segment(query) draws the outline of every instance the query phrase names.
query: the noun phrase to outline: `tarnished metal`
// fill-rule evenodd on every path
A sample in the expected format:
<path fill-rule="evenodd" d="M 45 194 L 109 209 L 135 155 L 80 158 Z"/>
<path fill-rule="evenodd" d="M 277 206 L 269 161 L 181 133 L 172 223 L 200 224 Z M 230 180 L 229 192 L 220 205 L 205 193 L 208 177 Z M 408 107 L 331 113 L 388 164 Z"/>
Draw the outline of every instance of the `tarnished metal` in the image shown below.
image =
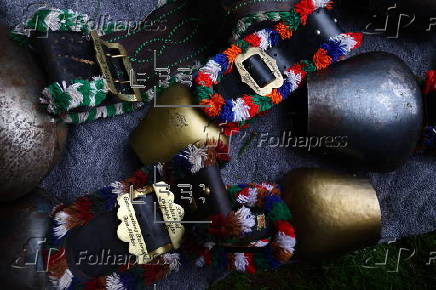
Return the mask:
<path fill-rule="evenodd" d="M 308 78 L 307 87 L 307 103 L 308 109 L 307 132 L 308 136 L 325 136 L 330 137 L 345 136 L 347 145 L 324 148 L 330 152 L 339 153 L 340 158 L 335 159 L 336 162 L 343 161 L 374 171 L 390 171 L 402 165 L 414 150 L 421 133 L 423 122 L 423 101 L 419 86 L 412 72 L 399 58 L 391 54 L 380 52 L 374 52 L 353 57 L 345 61 L 338 63 L 323 71 L 311 74 Z"/>
<path fill-rule="evenodd" d="M 54 121 L 39 105 L 39 98 L 45 83 L 42 71 L 38 67 L 27 50 L 19 46 L 7 37 L 7 31 L 6 27 L 0 27 L 0 113 L 0 166 L 1 170 L 0 181 L 0 201 L 14 199 L 27 193 L 38 184 L 41 178 L 48 172 L 62 149 L 66 134 L 66 130 L 63 126 L 57 125 Z"/>
<path fill-rule="evenodd" d="M 2 233 L 0 236 L 0 246 L 3 250 L 0 259 L 0 279 L 2 282 L 2 289 L 50 289 L 50 285 L 44 263 L 43 258 L 43 251 L 49 242 L 45 237 L 48 229 L 49 217 L 54 202 L 45 196 L 49 195 L 41 192 L 37 192 L 13 202 L 5 203 L 0 203 L 0 221 Z M 47 254 L 55 255 L 56 251 L 50 251 Z"/>

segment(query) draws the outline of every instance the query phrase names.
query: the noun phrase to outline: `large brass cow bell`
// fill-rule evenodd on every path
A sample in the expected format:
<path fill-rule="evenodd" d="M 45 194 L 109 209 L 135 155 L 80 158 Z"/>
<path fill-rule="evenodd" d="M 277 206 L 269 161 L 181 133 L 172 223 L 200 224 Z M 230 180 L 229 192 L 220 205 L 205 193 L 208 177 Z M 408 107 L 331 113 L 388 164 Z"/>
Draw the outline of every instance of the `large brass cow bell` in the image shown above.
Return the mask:
<path fill-rule="evenodd" d="M 56 124 L 53 119 L 39 107 L 39 98 L 45 83 L 42 72 L 38 67 L 27 50 L 19 46 L 7 37 L 7 28 L 0 27 L 0 114 L 0 165 L 1 169 L 0 182 L 0 201 L 11 200 L 19 197 L 29 192 L 39 183 L 41 178 L 49 171 L 62 150 L 67 131 L 65 127 Z"/>
<path fill-rule="evenodd" d="M 310 258 L 316 258 L 321 255 L 327 255 L 338 254 L 350 250 L 356 249 L 371 243 L 375 243 L 379 237 L 381 226 L 381 212 L 376 193 L 369 181 L 321 169 L 297 169 L 290 172 L 284 179 L 283 199 L 287 203 L 293 214 L 293 222 L 296 230 L 297 242 L 297 252 L 303 256 Z"/>
<path fill-rule="evenodd" d="M 306 132 L 308 136 L 317 136 L 323 152 L 339 158 L 335 158 L 335 162 L 344 161 L 356 167 L 368 169 L 372 171 L 390 171 L 402 165 L 414 151 L 422 131 L 424 111 L 422 97 L 419 86 L 413 74 L 403 61 L 394 55 L 381 52 L 374 52 L 356 56 L 344 61 L 335 64 L 326 70 L 310 74 L 307 81 L 307 102 L 302 110 L 307 112 Z M 334 142 L 339 138 L 347 142 Z"/>
<path fill-rule="evenodd" d="M 192 96 L 189 88 L 182 85 L 173 85 L 156 98 L 156 106 L 152 106 L 144 119 L 131 135 L 131 145 L 143 164 L 150 164 L 154 162 L 164 162 L 169 160 L 178 152 L 186 147 L 190 144 L 203 143 L 208 139 L 221 140 L 226 144 L 226 138 L 221 133 L 220 129 L 212 122 L 208 120 L 198 108 L 193 107 Z"/>

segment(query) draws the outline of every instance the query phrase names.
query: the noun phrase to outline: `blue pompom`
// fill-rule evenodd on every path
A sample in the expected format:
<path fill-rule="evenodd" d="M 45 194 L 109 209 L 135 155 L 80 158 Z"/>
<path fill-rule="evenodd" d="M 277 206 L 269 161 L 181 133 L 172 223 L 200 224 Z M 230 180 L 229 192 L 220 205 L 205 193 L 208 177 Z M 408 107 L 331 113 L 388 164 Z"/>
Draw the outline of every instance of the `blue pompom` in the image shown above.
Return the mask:
<path fill-rule="evenodd" d="M 341 57 L 346 54 L 345 46 L 340 44 L 341 43 L 335 40 L 330 40 L 330 41 L 321 45 L 321 48 L 325 49 L 330 57 L 331 57 L 333 62 L 335 62 Z"/>
<path fill-rule="evenodd" d="M 271 246 L 269 244 L 263 248 L 263 253 L 265 257 L 269 262 L 272 269 L 275 269 L 281 266 L 283 264 L 275 258 L 273 254 Z"/>
<path fill-rule="evenodd" d="M 72 277 L 71 283 L 69 287 L 68 286 L 67 290 L 73 290 L 81 288 L 82 281 L 75 277 Z"/>
<path fill-rule="evenodd" d="M 120 280 L 123 285 L 125 289 L 131 290 L 135 289 L 135 279 L 136 281 L 134 274 L 130 272 L 119 272 Z"/>
<path fill-rule="evenodd" d="M 271 46 L 274 46 L 278 44 L 280 40 L 280 36 L 278 32 L 274 30 L 270 29 L 265 29 L 268 31 L 271 44 Z"/>
<path fill-rule="evenodd" d="M 222 70 L 220 71 L 225 72 L 227 70 L 228 66 L 228 60 L 226 55 L 222 54 L 218 54 L 213 57 L 213 60 L 218 63 L 221 66 Z"/>
<path fill-rule="evenodd" d="M 285 81 L 283 85 L 278 89 L 279 92 L 282 96 L 285 101 L 289 96 L 291 94 L 290 89 L 291 89 L 291 85 L 287 82 Z"/>
<path fill-rule="evenodd" d="M 233 107 L 232 100 L 225 100 L 225 102 L 222 107 L 221 110 L 220 114 L 218 115 L 216 119 L 220 122 L 224 123 L 227 122 L 234 122 L 234 114 L 232 110 Z"/>
<path fill-rule="evenodd" d="M 282 200 L 279 195 L 269 195 L 265 197 L 264 202 L 264 209 L 265 211 L 270 212 L 272 209 L 275 203 L 279 203 L 283 201 Z"/>

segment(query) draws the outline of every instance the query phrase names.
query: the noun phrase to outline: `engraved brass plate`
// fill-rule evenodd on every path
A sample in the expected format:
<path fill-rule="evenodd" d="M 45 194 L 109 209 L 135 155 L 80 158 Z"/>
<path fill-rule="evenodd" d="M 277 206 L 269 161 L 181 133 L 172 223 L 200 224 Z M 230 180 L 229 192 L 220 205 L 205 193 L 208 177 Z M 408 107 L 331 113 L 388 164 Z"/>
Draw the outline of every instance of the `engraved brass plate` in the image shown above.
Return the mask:
<path fill-rule="evenodd" d="M 118 57 L 122 58 L 123 64 L 126 71 L 128 73 L 132 72 L 132 67 L 127 55 L 125 48 L 119 43 L 112 43 L 104 41 L 100 39 L 96 31 L 91 31 L 91 37 L 93 40 L 96 57 L 98 63 L 104 78 L 107 82 L 108 86 L 108 90 L 113 94 L 117 96 L 120 100 L 133 102 L 138 101 L 142 101 L 140 89 L 136 88 L 130 88 L 133 90 L 133 94 L 124 94 L 118 91 L 114 83 L 118 81 L 114 79 L 108 66 L 107 57 L 118 58 Z M 115 49 L 119 51 L 119 55 L 106 55 L 103 47 L 111 49 Z"/>
<path fill-rule="evenodd" d="M 120 240 L 129 243 L 129 253 L 137 256 L 137 264 L 147 264 L 159 255 L 180 247 L 181 241 L 185 230 L 183 225 L 177 221 L 182 221 L 184 214 L 184 209 L 179 205 L 174 202 L 174 194 L 166 190 L 166 183 L 160 182 L 155 185 L 142 188 L 129 193 L 122 194 L 117 198 L 118 206 L 117 217 L 121 222 L 117 230 L 117 235 Z M 171 242 L 160 247 L 150 252 L 147 250 L 147 246 L 144 240 L 139 223 L 136 217 L 135 211 L 132 203 L 132 199 L 152 193 L 156 194 L 157 200 L 157 205 L 160 209 L 162 213 L 164 221 L 162 221 L 167 229 Z"/>
<path fill-rule="evenodd" d="M 282 86 L 284 82 L 283 77 L 277 65 L 276 61 L 263 50 L 259 48 L 250 47 L 245 53 L 238 56 L 235 60 L 235 64 L 239 73 L 241 77 L 242 82 L 246 83 L 255 93 L 260 95 L 265 96 L 271 93 L 274 88 L 278 88 Z M 276 80 L 274 80 L 263 87 L 260 87 L 246 69 L 243 64 L 244 61 L 254 55 L 259 55 L 268 67 L 273 74 Z"/>

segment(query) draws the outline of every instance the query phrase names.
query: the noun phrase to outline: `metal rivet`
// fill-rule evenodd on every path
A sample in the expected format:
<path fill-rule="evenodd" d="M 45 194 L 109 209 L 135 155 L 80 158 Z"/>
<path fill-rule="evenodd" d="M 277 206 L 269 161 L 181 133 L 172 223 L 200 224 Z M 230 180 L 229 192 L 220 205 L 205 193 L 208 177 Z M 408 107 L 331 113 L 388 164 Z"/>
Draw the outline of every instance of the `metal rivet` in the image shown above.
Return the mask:
<path fill-rule="evenodd" d="M 335 18 L 334 17 L 334 22 L 337 23 L 339 21 Z"/>
<path fill-rule="evenodd" d="M 205 195 L 209 195 L 211 191 L 209 187 L 205 187 L 203 190 Z"/>
<path fill-rule="evenodd" d="M 320 30 L 316 30 L 316 34 L 319 35 L 321 34 L 321 31 Z"/>

